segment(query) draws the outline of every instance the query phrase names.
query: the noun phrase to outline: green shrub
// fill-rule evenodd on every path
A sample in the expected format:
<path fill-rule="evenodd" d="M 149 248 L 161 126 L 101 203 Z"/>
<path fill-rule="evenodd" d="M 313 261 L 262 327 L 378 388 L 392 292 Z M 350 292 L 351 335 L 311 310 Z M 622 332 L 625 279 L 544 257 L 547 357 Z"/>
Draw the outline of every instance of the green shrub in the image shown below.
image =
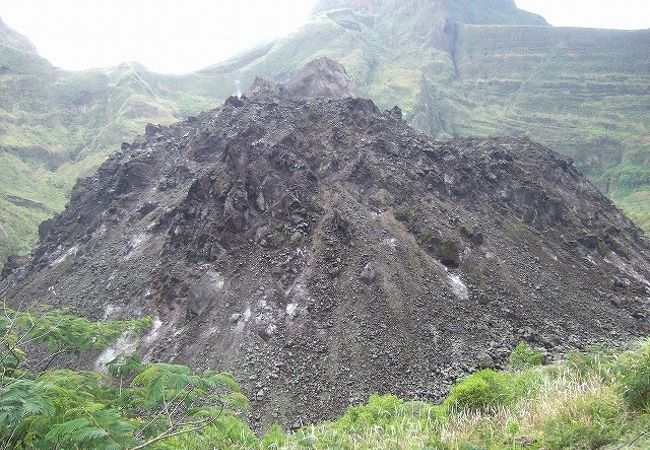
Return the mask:
<path fill-rule="evenodd" d="M 498 375 L 490 369 L 486 369 L 464 379 L 453 387 L 449 396 L 444 403 L 448 412 L 454 409 L 461 410 L 479 410 L 498 405 L 501 402 L 499 397 L 503 394 L 500 384 L 496 379 Z"/>
<path fill-rule="evenodd" d="M 597 247 L 598 253 L 602 256 L 606 256 L 609 251 L 609 249 L 607 245 L 603 239 L 599 238 L 598 240 Z"/>
<path fill-rule="evenodd" d="M 370 427 L 384 427 L 401 413 L 402 408 L 404 401 L 393 395 L 375 395 L 370 396 L 368 403 L 364 405 L 349 407 L 345 415 L 338 420 L 337 424 L 339 428 L 346 429 Z"/>
<path fill-rule="evenodd" d="M 463 379 L 453 387 L 448 397 L 443 404 L 446 412 L 459 411 L 476 411 L 489 409 L 494 407 L 510 405 L 528 395 L 538 387 L 541 379 L 540 375 L 533 371 L 517 373 L 510 373 L 496 372 L 491 369 L 485 369 Z"/>
<path fill-rule="evenodd" d="M 511 369 L 517 370 L 521 370 L 536 366 L 543 365 L 544 361 L 544 355 L 540 352 L 534 350 L 525 342 L 521 340 L 509 356 L 509 365 Z"/>
<path fill-rule="evenodd" d="M 629 406 L 635 409 L 642 410 L 646 412 L 650 412 L 650 340 L 644 342 L 634 351 L 624 354 L 619 358 L 617 368 L 620 388 L 623 396 Z"/>

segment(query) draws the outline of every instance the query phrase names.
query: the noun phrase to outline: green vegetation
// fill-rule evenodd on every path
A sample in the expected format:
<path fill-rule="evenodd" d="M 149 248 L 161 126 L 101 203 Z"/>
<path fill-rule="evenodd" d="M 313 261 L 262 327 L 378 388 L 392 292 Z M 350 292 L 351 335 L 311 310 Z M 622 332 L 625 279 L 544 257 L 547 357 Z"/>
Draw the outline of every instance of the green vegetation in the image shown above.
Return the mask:
<path fill-rule="evenodd" d="M 143 364 L 136 355 L 120 355 L 108 363 L 109 373 L 78 371 L 56 368 L 56 360 L 91 351 L 105 350 L 116 341 L 132 338 L 150 326 L 150 319 L 99 323 L 52 311 L 36 315 L 5 309 L 0 320 L 0 449 L 138 449 L 154 447 L 168 438 L 200 430 L 217 422 L 227 420 L 232 415 L 231 408 L 246 407 L 247 401 L 231 376 L 211 371 L 195 374 L 187 367 L 169 364 Z"/>
<path fill-rule="evenodd" d="M 367 404 L 351 407 L 340 419 L 303 428 L 293 433 L 284 433 L 278 426 L 272 427 L 259 441 L 244 424 L 225 421 L 205 434 L 186 435 L 165 443 L 167 449 L 211 449 L 216 441 L 216 448 L 239 449 L 462 449 L 470 450 L 489 449 L 647 449 L 650 442 L 650 397 L 650 341 L 644 341 L 625 352 L 594 350 L 569 354 L 563 363 L 540 367 L 540 355 L 525 344 L 518 345 L 510 359 L 516 367 L 504 372 L 495 372 L 489 369 L 471 375 L 459 381 L 441 405 L 404 401 L 392 395 L 372 396 Z"/>
<path fill-rule="evenodd" d="M 27 46 L 11 46 L 20 40 L 12 35 L 4 40 L 0 22 L 0 181 L 0 268 L 9 254 L 27 254 L 36 241 L 38 224 L 64 208 L 76 179 L 89 173 L 101 163 L 107 155 L 117 150 L 123 141 L 132 141 L 135 136 L 142 133 L 147 122 L 167 125 L 216 106 L 235 89 L 234 80 L 227 76 L 215 77 L 197 74 L 185 76 L 169 76 L 155 74 L 136 64 L 125 64 L 113 68 L 80 72 L 66 72 L 52 66 Z"/>
<path fill-rule="evenodd" d="M 516 370 L 526 369 L 543 365 L 544 361 L 544 356 L 542 352 L 536 351 L 530 347 L 527 343 L 522 341 L 515 348 L 510 355 L 509 360 L 509 368 Z"/>
<path fill-rule="evenodd" d="M 460 30 L 457 51 L 457 64 L 463 96 L 471 107 L 460 104 L 452 105 L 452 122 L 458 125 L 457 132 L 463 135 L 505 135 L 526 136 L 574 159 L 577 167 L 620 207 L 641 228 L 650 233 L 650 210 L 648 200 L 650 189 L 649 143 L 650 137 L 647 83 L 649 74 L 637 63 L 650 60 L 643 44 L 650 34 L 646 31 L 633 32 L 540 27 L 476 26 L 466 24 Z"/>
<path fill-rule="evenodd" d="M 443 403 L 407 402 L 392 395 L 372 395 L 366 405 L 351 406 L 339 420 L 312 425 L 288 434 L 275 424 L 260 438 L 236 412 L 248 404 L 231 376 L 208 370 L 198 375 L 185 366 L 141 362 L 136 354 L 119 355 L 107 364 L 108 372 L 74 371 L 57 367 L 57 359 L 109 348 L 116 341 L 124 343 L 150 327 L 149 319 L 98 323 L 50 310 L 36 315 L 5 309 L 0 319 L 0 448 L 25 449 L 206 449 L 468 449 L 646 449 L 650 444 L 650 340 L 640 341 L 625 351 L 592 350 L 570 353 L 562 363 L 543 366 L 543 355 L 522 342 L 512 351 L 509 370 L 501 372 L 486 369 L 459 380 Z"/>

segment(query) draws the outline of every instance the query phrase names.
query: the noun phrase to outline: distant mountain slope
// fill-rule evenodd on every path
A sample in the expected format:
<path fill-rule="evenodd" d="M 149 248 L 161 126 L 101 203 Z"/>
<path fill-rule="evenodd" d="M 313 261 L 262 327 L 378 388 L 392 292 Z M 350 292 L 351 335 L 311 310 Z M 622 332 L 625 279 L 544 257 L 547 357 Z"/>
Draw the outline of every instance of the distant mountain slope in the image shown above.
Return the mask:
<path fill-rule="evenodd" d="M 75 177 L 97 164 L 144 128 L 147 122 L 166 124 L 215 106 L 239 88 L 246 89 L 258 74 L 285 82 L 300 68 L 317 57 L 327 56 L 342 63 L 356 83 L 360 95 L 374 99 L 384 110 L 398 104 L 409 122 L 439 138 L 458 136 L 527 135 L 576 160 L 576 164 L 648 232 L 650 228 L 650 102 L 647 95 L 650 82 L 650 31 L 626 32 L 548 27 L 541 17 L 518 10 L 512 0 L 453 1 L 449 0 L 332 0 L 320 2 L 312 19 L 295 33 L 198 72 L 181 76 L 159 75 L 133 63 L 107 69 L 70 73 L 55 68 L 33 52 L 33 46 L 3 26 L 0 41 L 0 172 L 9 183 L 0 183 L 0 222 L 5 230 L 5 239 L 0 234 L 0 259 L 9 252 L 26 252 L 34 240 L 37 223 L 50 214 L 46 210 L 62 210 Z M 21 201 L 11 202 L 16 197 L 41 203 L 45 209 Z"/>
<path fill-rule="evenodd" d="M 469 104 L 455 108 L 453 133 L 463 135 L 484 135 L 489 134 L 526 135 L 574 158 L 583 172 L 593 180 L 646 230 L 650 229 L 650 31 L 622 31 L 567 28 L 491 27 L 463 26 L 459 33 L 456 60 L 460 83 Z M 641 209 L 634 208 L 632 202 L 644 200 L 646 205 Z"/>
<path fill-rule="evenodd" d="M 168 124 L 212 107 L 235 90 L 234 81 L 226 83 L 219 79 L 217 87 L 210 77 L 194 74 L 186 76 L 165 76 L 153 73 L 136 64 L 124 64 L 117 67 L 79 72 L 69 72 L 58 69 L 32 51 L 31 44 L 22 41 L 5 27 L 0 38 L 0 223 L 5 231 L 0 236 L 0 267 L 7 254 L 28 252 L 33 242 L 39 223 L 64 207 L 68 200 L 70 191 L 78 175 L 95 167 L 110 153 L 118 149 L 123 140 L 130 140 L 150 122 Z"/>
<path fill-rule="evenodd" d="M 469 24 L 501 24 L 534 25 L 548 25 L 545 19 L 538 15 L 519 9 L 513 0 L 417 0 L 406 2 L 402 0 L 321 0 L 315 6 L 314 13 L 324 12 L 336 9 L 348 8 L 367 13 L 378 15 L 394 14 L 399 11 L 409 16 L 422 15 L 423 11 L 438 13 L 452 18 L 456 21 Z"/>
<path fill-rule="evenodd" d="M 35 47 L 28 38 L 17 32 L 6 25 L 0 17 L 0 45 L 2 46 L 9 47 L 32 53 L 36 53 L 36 49 Z"/>

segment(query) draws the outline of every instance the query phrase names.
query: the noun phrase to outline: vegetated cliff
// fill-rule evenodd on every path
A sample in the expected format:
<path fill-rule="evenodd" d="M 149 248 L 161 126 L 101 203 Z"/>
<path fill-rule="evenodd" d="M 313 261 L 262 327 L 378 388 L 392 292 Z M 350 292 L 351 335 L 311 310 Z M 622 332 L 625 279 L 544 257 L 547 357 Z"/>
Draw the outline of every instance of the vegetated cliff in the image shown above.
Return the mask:
<path fill-rule="evenodd" d="M 67 72 L 53 67 L 36 53 L 28 40 L 4 26 L 0 26 L 0 173 L 6 182 L 0 183 L 0 221 L 8 237 L 0 240 L 0 265 L 8 253 L 27 253 L 35 238 L 38 223 L 51 215 L 42 209 L 16 205 L 6 197 L 28 199 L 60 212 L 78 175 L 91 171 L 124 139 L 132 139 L 149 122 L 167 125 L 216 106 L 236 91 L 238 85 L 248 86 L 258 74 L 285 83 L 310 60 L 326 55 L 342 63 L 358 86 L 357 94 L 374 99 L 382 109 L 399 103 L 407 121 L 439 138 L 466 136 L 527 136 L 575 159 L 577 167 L 593 180 L 646 231 L 650 229 L 650 166 L 648 151 L 650 140 L 650 100 L 647 87 L 650 83 L 650 31 L 581 30 L 549 27 L 541 17 L 517 9 L 512 0 L 420 0 L 407 2 L 392 0 L 332 0 L 319 2 L 310 21 L 294 33 L 196 73 L 179 76 L 158 75 L 137 64 L 80 72 Z"/>
<path fill-rule="evenodd" d="M 545 348 L 550 357 L 569 349 L 599 343 L 612 345 L 650 331 L 650 243 L 628 219 L 563 157 L 527 139 L 459 139 L 441 143 L 407 125 L 398 108 L 382 113 L 371 100 L 333 97 L 355 91 L 338 64 L 320 60 L 287 87 L 258 79 L 249 97 L 230 97 L 222 107 L 168 127 L 147 126 L 147 133 L 109 158 L 94 176 L 78 181 L 67 210 L 40 228 L 43 236 L 31 259 L 11 262 L 0 285 L 0 294 L 13 308 L 46 303 L 101 319 L 152 315 L 155 327 L 138 344 L 147 358 L 232 370 L 253 400 L 252 419 L 257 423 L 310 421 L 334 416 L 374 392 L 393 392 L 405 398 L 439 399 L 456 378 L 479 367 L 503 367 L 510 351 L 521 339 Z"/>

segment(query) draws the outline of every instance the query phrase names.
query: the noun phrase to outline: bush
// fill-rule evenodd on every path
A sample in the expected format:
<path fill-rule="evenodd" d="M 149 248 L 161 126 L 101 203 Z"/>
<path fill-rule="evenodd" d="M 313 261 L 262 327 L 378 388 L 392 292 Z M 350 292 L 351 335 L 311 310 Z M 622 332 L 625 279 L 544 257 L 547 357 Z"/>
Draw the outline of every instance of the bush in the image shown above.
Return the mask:
<path fill-rule="evenodd" d="M 458 410 L 479 410 L 500 404 L 503 395 L 501 383 L 497 380 L 498 374 L 490 369 L 487 369 L 470 376 L 464 379 L 453 387 L 448 397 L 444 403 L 447 411 Z"/>
<path fill-rule="evenodd" d="M 508 373 L 496 372 L 491 369 L 485 369 L 463 379 L 453 387 L 448 397 L 443 404 L 446 412 L 459 411 L 479 411 L 501 406 L 510 405 L 529 394 L 539 386 L 541 376 L 535 372 Z"/>
<path fill-rule="evenodd" d="M 353 406 L 349 408 L 343 417 L 337 421 L 338 426 L 344 429 L 370 427 L 384 427 L 400 414 L 404 401 L 393 395 L 371 395 L 367 404 L 358 406 Z"/>
<path fill-rule="evenodd" d="M 0 441 L 0 447 L 20 449 L 48 448 L 91 449 L 145 448 L 182 434 L 197 433 L 214 424 L 224 425 L 232 410 L 246 407 L 248 401 L 230 375 L 209 370 L 199 374 L 184 366 L 158 363 L 144 364 L 136 357 L 118 357 L 109 364 L 112 377 L 96 372 L 54 370 L 49 367 L 58 355 L 76 355 L 89 351 L 105 349 L 125 334 L 137 335 L 149 327 L 151 320 L 97 322 L 52 311 L 34 315 L 5 308 L 0 318 Z M 31 356 L 34 344 L 40 345 L 40 353 L 49 348 L 50 357 Z M 220 431 L 226 440 L 232 428 Z"/>
<path fill-rule="evenodd" d="M 525 342 L 521 340 L 509 356 L 509 365 L 511 369 L 520 370 L 531 368 L 531 367 L 543 365 L 544 361 L 544 355 L 540 352 L 534 350 Z"/>
<path fill-rule="evenodd" d="M 634 351 L 623 354 L 619 359 L 617 368 L 620 388 L 623 396 L 630 407 L 650 413 L 650 341 L 645 341 Z"/>

